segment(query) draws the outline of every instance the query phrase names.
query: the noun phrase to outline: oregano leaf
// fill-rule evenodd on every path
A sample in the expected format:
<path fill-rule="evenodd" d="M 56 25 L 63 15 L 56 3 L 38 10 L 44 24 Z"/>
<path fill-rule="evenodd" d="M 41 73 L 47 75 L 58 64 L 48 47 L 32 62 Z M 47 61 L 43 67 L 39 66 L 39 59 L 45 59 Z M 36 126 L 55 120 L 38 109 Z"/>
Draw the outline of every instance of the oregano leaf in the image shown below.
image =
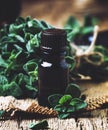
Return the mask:
<path fill-rule="evenodd" d="M 71 95 L 65 95 L 62 97 L 61 98 L 59 101 L 59 105 L 60 104 L 62 105 L 67 104 L 71 101 L 72 97 Z"/>
<path fill-rule="evenodd" d="M 73 106 L 74 106 L 75 110 L 79 110 L 84 108 L 87 107 L 87 103 L 82 100 L 78 98 L 75 98 L 71 100 L 70 105 Z"/>
<path fill-rule="evenodd" d="M 5 111 L 4 110 L 0 110 L 0 117 L 4 115 Z"/>
<path fill-rule="evenodd" d="M 79 85 L 71 83 L 69 84 L 68 85 L 66 89 L 65 94 L 69 94 L 74 98 L 80 97 L 81 93 L 81 91 Z"/>
<path fill-rule="evenodd" d="M 33 130 L 46 129 L 48 129 L 48 124 L 47 120 L 43 120 L 38 123 L 31 123 L 28 127 Z"/>
<path fill-rule="evenodd" d="M 59 117 L 57 118 L 64 119 L 70 116 L 70 113 L 61 113 L 57 116 Z"/>
<path fill-rule="evenodd" d="M 60 98 L 64 95 L 58 94 L 52 94 L 54 95 L 50 95 L 48 98 L 48 101 L 51 107 L 55 107 L 59 102 Z"/>

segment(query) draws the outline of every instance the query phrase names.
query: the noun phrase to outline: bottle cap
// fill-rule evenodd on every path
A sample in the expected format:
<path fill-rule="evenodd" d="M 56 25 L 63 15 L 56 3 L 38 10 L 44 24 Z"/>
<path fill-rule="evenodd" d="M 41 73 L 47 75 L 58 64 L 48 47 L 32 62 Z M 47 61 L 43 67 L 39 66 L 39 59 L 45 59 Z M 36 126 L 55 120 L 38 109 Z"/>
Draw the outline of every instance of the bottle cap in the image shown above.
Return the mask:
<path fill-rule="evenodd" d="M 41 35 L 41 49 L 43 49 L 49 52 L 50 51 L 56 53 L 54 52 L 59 52 L 63 51 L 64 52 L 66 47 L 67 39 L 67 35 L 65 30 L 61 29 L 46 29 L 48 30 L 44 30 Z"/>

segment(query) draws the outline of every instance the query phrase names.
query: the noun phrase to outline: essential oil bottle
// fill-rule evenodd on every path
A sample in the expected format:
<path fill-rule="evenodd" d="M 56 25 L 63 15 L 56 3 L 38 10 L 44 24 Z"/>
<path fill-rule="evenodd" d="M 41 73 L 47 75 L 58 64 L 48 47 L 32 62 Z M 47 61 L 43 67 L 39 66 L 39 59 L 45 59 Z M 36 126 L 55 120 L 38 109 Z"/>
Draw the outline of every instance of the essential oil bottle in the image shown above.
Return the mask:
<path fill-rule="evenodd" d="M 49 96 L 53 94 L 64 94 L 66 88 L 68 83 L 68 65 L 65 60 L 66 49 L 67 39 L 67 35 L 65 31 L 61 29 L 46 29 L 48 30 L 44 30 L 41 35 L 41 42 L 40 46 L 41 54 L 41 60 L 38 67 L 39 68 L 38 73 L 38 78 L 39 89 L 38 100 L 39 104 L 43 106 L 48 106 L 49 108 L 48 97 Z"/>

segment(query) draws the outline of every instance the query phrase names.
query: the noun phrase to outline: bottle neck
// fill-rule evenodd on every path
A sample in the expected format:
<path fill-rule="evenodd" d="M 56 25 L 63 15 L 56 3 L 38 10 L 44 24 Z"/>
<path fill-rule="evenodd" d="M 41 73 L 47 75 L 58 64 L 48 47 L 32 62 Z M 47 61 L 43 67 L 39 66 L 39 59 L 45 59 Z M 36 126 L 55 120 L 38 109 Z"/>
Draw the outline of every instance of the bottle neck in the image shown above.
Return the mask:
<path fill-rule="evenodd" d="M 45 61 L 52 63 L 58 63 L 65 60 L 65 53 L 56 54 L 52 54 L 48 53 L 49 54 L 42 53 L 42 59 Z"/>
<path fill-rule="evenodd" d="M 53 63 L 54 62 L 55 63 L 65 60 L 66 48 L 67 47 L 62 47 L 57 50 L 56 48 L 54 49 L 53 49 L 49 47 L 50 48 L 42 46 L 41 47 L 41 58 L 45 61 Z"/>

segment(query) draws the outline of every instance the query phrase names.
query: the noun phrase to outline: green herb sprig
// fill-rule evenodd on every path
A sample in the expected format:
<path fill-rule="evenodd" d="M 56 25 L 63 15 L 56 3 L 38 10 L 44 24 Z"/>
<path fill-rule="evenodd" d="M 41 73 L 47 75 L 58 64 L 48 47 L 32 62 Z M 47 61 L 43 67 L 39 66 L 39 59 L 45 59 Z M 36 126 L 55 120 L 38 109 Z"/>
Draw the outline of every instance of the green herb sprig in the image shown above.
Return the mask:
<path fill-rule="evenodd" d="M 16 19 L 15 23 L 10 24 L 8 25 L 4 25 L 0 30 L 0 96 L 4 96 L 11 95 L 17 98 L 25 98 L 27 97 L 34 98 L 37 96 L 38 88 L 37 90 L 38 70 L 38 63 L 40 59 L 40 52 L 39 48 L 40 40 L 40 35 L 41 31 L 49 28 L 53 28 L 53 26 L 52 26 L 47 23 L 43 21 L 40 21 L 36 19 L 32 19 L 29 16 L 24 19 L 25 18 L 20 17 Z"/>
<path fill-rule="evenodd" d="M 31 123 L 28 127 L 30 128 L 28 129 L 36 130 L 40 130 L 49 129 L 49 126 L 47 120 L 43 120 L 37 123 Z"/>
<path fill-rule="evenodd" d="M 88 34 L 92 34 L 94 27 L 94 26 L 100 22 L 100 20 L 95 17 L 93 17 L 89 15 L 85 16 L 81 24 L 81 21 L 80 23 L 78 19 L 73 16 L 70 16 L 66 22 L 64 26 L 64 29 L 68 30 L 67 31 L 68 40 L 71 41 L 76 41 L 81 39 L 84 35 Z"/>
<path fill-rule="evenodd" d="M 74 116 L 75 112 L 80 111 L 78 110 L 84 109 L 87 105 L 86 101 L 85 103 L 84 100 L 81 99 L 81 94 L 80 87 L 78 85 L 74 84 L 73 85 L 72 83 L 68 85 L 64 95 L 58 94 L 50 95 L 48 98 L 48 100 L 51 106 L 52 107 L 58 112 L 58 116 L 61 120 L 62 119 L 68 118 Z"/>

